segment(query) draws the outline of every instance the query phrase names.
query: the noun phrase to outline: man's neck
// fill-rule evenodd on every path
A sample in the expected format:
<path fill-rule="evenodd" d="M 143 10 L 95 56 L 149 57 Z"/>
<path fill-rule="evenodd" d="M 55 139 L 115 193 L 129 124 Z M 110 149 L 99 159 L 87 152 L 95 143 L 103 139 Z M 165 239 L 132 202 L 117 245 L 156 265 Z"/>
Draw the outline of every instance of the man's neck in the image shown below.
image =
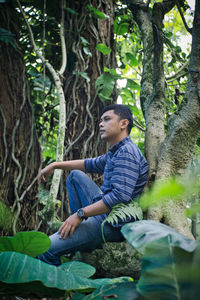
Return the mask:
<path fill-rule="evenodd" d="M 124 134 L 126 135 L 123 135 L 116 139 L 112 141 L 108 141 L 109 148 L 110 147 L 111 147 L 123 140 L 124 138 L 128 137 L 128 134 Z"/>

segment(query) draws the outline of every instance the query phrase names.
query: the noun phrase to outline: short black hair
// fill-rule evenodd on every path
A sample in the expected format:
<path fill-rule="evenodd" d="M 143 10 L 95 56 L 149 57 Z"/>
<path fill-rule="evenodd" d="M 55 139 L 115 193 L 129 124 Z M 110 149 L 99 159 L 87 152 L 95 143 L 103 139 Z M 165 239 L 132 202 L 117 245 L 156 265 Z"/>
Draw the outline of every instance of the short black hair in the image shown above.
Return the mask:
<path fill-rule="evenodd" d="M 110 110 L 113 110 L 115 114 L 119 116 L 120 118 L 120 120 L 125 119 L 126 119 L 130 122 L 129 123 L 127 127 L 128 135 L 129 135 L 133 126 L 133 118 L 131 110 L 126 106 L 121 104 L 111 104 L 109 105 L 104 107 L 102 111 L 102 115 L 106 112 Z"/>

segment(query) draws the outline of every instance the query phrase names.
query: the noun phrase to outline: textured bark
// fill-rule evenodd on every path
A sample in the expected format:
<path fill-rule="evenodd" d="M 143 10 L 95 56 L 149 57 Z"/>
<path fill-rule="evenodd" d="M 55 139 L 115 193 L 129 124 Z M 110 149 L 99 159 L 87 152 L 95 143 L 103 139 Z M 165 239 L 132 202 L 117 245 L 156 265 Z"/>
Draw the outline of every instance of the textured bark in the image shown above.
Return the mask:
<path fill-rule="evenodd" d="M 1 42 L 0 69 L 0 129 L 0 166 L 1 170 L 0 185 L 0 199 L 10 207 L 14 214 L 13 224 L 12 226 L 13 232 L 20 230 L 33 229 L 37 224 L 37 202 L 35 202 L 37 190 L 36 178 L 40 164 L 40 149 L 34 125 L 32 106 L 29 99 L 29 93 L 25 71 L 25 65 L 21 51 L 20 46 L 15 39 L 15 48 L 9 43 Z M 9 31 L 17 35 L 19 29 L 16 23 L 16 17 L 11 5 L 7 2 L 0 5 L 0 27 Z"/>
<path fill-rule="evenodd" d="M 97 95 L 95 85 L 96 80 L 104 71 L 104 67 L 111 68 L 116 68 L 114 41 L 113 37 L 114 5 L 112 0 L 107 1 L 97 0 L 90 1 L 85 0 L 83 1 L 68 1 L 67 6 L 76 11 L 78 15 L 72 17 L 70 13 L 65 12 L 65 35 L 68 61 L 67 62 L 67 69 L 64 75 L 63 81 L 66 103 L 66 132 L 65 155 L 65 160 L 72 159 L 78 159 L 88 157 L 94 157 L 103 154 L 107 149 L 104 143 L 100 144 L 99 129 L 99 121 L 101 110 L 104 105 Z M 88 4 L 110 16 L 106 19 L 97 19 L 92 16 L 87 7 Z M 113 49 L 109 55 L 104 55 L 95 49 L 98 43 L 102 43 Z M 62 193 L 62 199 L 64 210 L 61 214 L 66 213 L 66 195 Z M 88 42 L 87 47 L 91 54 L 88 55 L 85 51 L 82 37 Z M 97 183 L 101 183 L 102 177 L 93 177 Z M 112 96 L 112 102 L 116 101 L 115 90 Z M 84 73 L 88 76 L 89 81 L 80 75 Z"/>
<path fill-rule="evenodd" d="M 199 0 L 196 4 L 193 32 L 193 39 L 190 66 L 190 73 L 184 101 L 179 111 L 174 114 L 169 120 L 168 129 L 166 136 L 164 131 L 165 109 L 165 77 L 163 67 L 163 31 L 162 33 L 164 15 L 176 4 L 172 1 L 166 1 L 162 3 L 155 3 L 153 9 L 151 16 L 151 12 L 143 1 L 130 0 L 129 5 L 133 13 L 133 17 L 139 26 L 144 47 L 143 72 L 141 84 L 141 103 L 146 123 L 146 140 L 145 142 L 146 154 L 150 169 L 149 172 L 149 186 L 156 179 L 162 179 L 171 176 L 184 173 L 190 163 L 193 153 L 193 149 L 200 129 L 199 92 L 199 75 L 200 51 L 199 46 L 200 42 L 199 37 L 200 33 L 199 22 Z M 151 208 L 149 211 L 148 218 L 164 222 L 184 234 L 192 237 L 189 225 L 185 216 L 185 204 L 184 200 L 180 203 L 174 203 L 170 201 L 161 207 Z M 151 29 L 145 31 L 145 27 Z M 153 41 L 153 52 L 152 49 L 152 39 Z M 149 78 L 154 78 L 152 82 Z"/>
<path fill-rule="evenodd" d="M 91 1 L 85 0 L 81 2 L 79 1 L 68 3 L 69 7 L 79 13 L 78 17 L 71 19 L 66 19 L 66 32 L 67 50 L 69 54 L 74 56 L 73 66 L 73 70 L 68 71 L 65 75 L 66 80 L 64 81 L 65 93 L 67 103 L 66 142 L 66 157 L 75 158 L 96 156 L 104 150 L 105 152 L 105 147 L 98 150 L 99 146 L 98 127 L 99 117 L 103 104 L 96 95 L 95 82 L 98 76 L 103 73 L 104 67 L 111 68 L 116 68 L 114 43 L 113 38 L 113 23 L 114 15 L 113 0 L 107 1 L 95 0 Z M 107 19 L 97 19 L 91 16 L 87 8 L 88 4 L 100 10 L 110 17 Z M 113 50 L 110 55 L 104 55 L 95 49 L 98 43 L 104 43 Z M 88 48 L 92 55 L 87 55 L 84 51 L 84 47 L 80 37 L 84 37 L 88 42 Z M 79 72 L 85 72 L 90 79 L 89 82 L 81 76 Z"/>

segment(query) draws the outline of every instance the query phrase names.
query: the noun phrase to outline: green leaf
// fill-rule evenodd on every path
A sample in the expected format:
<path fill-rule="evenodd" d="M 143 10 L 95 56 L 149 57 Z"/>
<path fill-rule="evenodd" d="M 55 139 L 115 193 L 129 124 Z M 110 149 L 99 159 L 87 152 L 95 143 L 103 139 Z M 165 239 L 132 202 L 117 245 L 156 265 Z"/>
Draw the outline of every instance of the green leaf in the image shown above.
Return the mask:
<path fill-rule="evenodd" d="M 123 282 L 132 281 L 132 278 L 128 277 L 122 277 L 110 279 L 108 278 L 98 279 L 94 280 L 85 278 L 85 275 L 90 275 L 94 272 L 94 268 L 85 264 L 78 262 L 64 264 L 63 269 L 62 266 L 58 267 L 47 264 L 39 260 L 23 254 L 15 252 L 4 252 L 0 254 L 0 295 L 30 296 L 34 294 L 35 297 L 49 296 L 52 297 L 64 296 L 66 291 L 90 291 L 106 284 L 113 284 Z M 77 275 L 77 272 L 82 275 L 85 269 L 87 269 L 86 273 L 82 276 Z M 80 273 L 80 268 L 84 268 Z"/>
<path fill-rule="evenodd" d="M 74 15 L 78 15 L 78 13 L 74 10 L 68 7 L 65 7 L 64 9 Z"/>
<path fill-rule="evenodd" d="M 29 231 L 31 232 L 20 232 L 15 235 L 16 236 L 10 237 L 1 237 L 0 240 L 0 252 L 9 251 L 14 251 L 29 255 L 30 256 L 35 257 L 45 252 L 50 248 L 51 242 L 50 238 L 48 236 L 41 232 L 33 231 Z"/>
<path fill-rule="evenodd" d="M 104 44 L 100 43 L 98 45 L 97 43 L 96 49 L 103 53 L 105 55 L 109 54 L 111 51 L 111 49 Z"/>
<path fill-rule="evenodd" d="M 134 116 L 138 116 L 140 113 L 138 108 L 137 108 L 135 105 L 131 107 L 131 110 Z"/>
<path fill-rule="evenodd" d="M 138 66 L 138 62 L 135 56 L 131 53 L 126 53 L 126 59 L 128 64 L 134 67 L 137 67 Z"/>
<path fill-rule="evenodd" d="M 157 300 L 164 299 L 182 300 L 195 299 L 200 293 L 200 278 L 198 266 L 195 267 L 192 263 L 193 257 L 193 251 L 187 251 L 175 246 L 171 236 L 165 236 L 147 245 L 142 260 L 142 270 L 140 278 L 137 285 L 138 292 L 146 299 L 153 299 Z"/>
<path fill-rule="evenodd" d="M 110 73 L 104 73 L 98 77 L 96 81 L 95 86 L 97 89 L 98 94 L 100 98 L 102 101 L 110 99 L 111 98 L 109 98 L 113 91 L 115 83 L 115 81 L 113 77 Z"/>
<path fill-rule="evenodd" d="M 77 74 L 81 76 L 89 82 L 90 82 L 90 78 L 88 77 L 87 73 L 78 71 L 74 71 L 73 74 Z"/>
<path fill-rule="evenodd" d="M 123 283 L 117 283 L 110 285 L 104 285 L 96 290 L 91 294 L 87 296 L 84 297 L 83 300 L 93 300 L 93 299 L 97 300 L 117 298 L 117 300 L 135 300 L 139 299 L 139 294 L 136 289 L 136 284 L 133 282 L 127 282 Z M 113 296 L 113 297 L 110 296 L 114 295 Z"/>
<path fill-rule="evenodd" d="M 58 267 L 60 269 L 64 270 L 66 272 L 70 272 L 76 275 L 87 278 L 91 277 L 95 272 L 96 271 L 94 267 L 85 263 L 77 261 L 71 261 L 73 262 L 69 262 L 65 263 Z"/>
<path fill-rule="evenodd" d="M 144 221 L 139 221 L 131 223 L 126 224 L 122 227 L 121 231 L 123 235 L 128 241 L 132 247 L 141 253 L 144 253 L 146 247 L 149 243 L 157 240 L 161 238 L 170 237 L 171 245 L 179 247 L 189 252 L 193 252 L 197 245 L 196 241 L 190 239 L 174 230 L 174 229 L 164 224 L 155 221 L 149 220 L 142 220 Z"/>
<path fill-rule="evenodd" d="M 129 23 L 123 22 L 124 23 L 116 24 L 114 27 L 114 32 L 118 35 L 123 35 L 129 31 L 129 25 L 130 27 Z"/>
<path fill-rule="evenodd" d="M 80 38 L 84 46 L 87 46 L 89 43 L 82 35 Z"/>
<path fill-rule="evenodd" d="M 100 19 L 108 19 L 109 17 L 109 16 L 95 8 L 90 5 L 87 5 L 87 7 L 92 13 L 93 17 Z"/>
<path fill-rule="evenodd" d="M 148 193 L 144 193 L 143 195 L 140 199 L 140 204 L 143 209 L 145 209 L 153 205 L 153 206 L 160 205 L 160 203 L 165 202 L 171 200 L 177 200 L 181 199 L 186 192 L 186 187 L 175 178 L 170 178 L 164 181 L 157 181 L 152 188 Z"/>
<path fill-rule="evenodd" d="M 141 87 L 140 89 L 140 85 L 133 80 L 131 79 L 127 79 L 127 83 L 126 87 L 132 89 L 130 90 L 135 90 L 140 91 Z"/>
<path fill-rule="evenodd" d="M 89 49 L 88 47 L 83 47 L 84 53 L 89 56 L 92 56 L 92 54 Z M 85 72 L 85 74 L 86 74 L 86 73 Z"/>
<path fill-rule="evenodd" d="M 26 255 L 20 253 L 14 252 L 4 252 L 0 254 L 0 295 L 13 295 L 24 296 L 33 295 L 41 297 L 46 296 L 56 297 L 65 295 L 65 291 L 75 290 L 80 291 L 97 288 L 101 285 L 93 280 L 78 276 L 72 273 L 66 272 L 54 266 L 45 263 L 41 261 Z M 111 278 L 109 283 L 113 283 L 112 282 Z"/>

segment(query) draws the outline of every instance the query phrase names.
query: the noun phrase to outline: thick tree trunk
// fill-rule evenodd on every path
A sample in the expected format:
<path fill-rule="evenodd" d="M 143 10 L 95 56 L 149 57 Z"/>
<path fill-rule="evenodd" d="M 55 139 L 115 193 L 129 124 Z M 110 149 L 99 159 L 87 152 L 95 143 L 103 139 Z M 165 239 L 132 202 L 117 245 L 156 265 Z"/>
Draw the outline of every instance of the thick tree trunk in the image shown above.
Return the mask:
<path fill-rule="evenodd" d="M 7 43 L 1 41 L 0 70 L 0 129 L 0 166 L 1 170 L 0 187 L 0 199 L 10 207 L 14 215 L 12 227 L 12 231 L 32 229 L 36 228 L 37 224 L 37 203 L 36 199 L 37 187 L 36 179 L 41 160 L 40 155 L 40 149 L 34 125 L 32 106 L 29 97 L 29 93 L 25 71 L 25 65 L 18 40 L 14 38 Z M 0 27 L 8 31 L 17 36 L 18 31 L 15 12 L 8 0 L 5 4 L 0 4 L 0 18 L 1 22 Z"/>
<path fill-rule="evenodd" d="M 72 17 L 70 13 L 65 13 L 65 27 L 67 52 L 68 56 L 67 70 L 64 74 L 64 79 L 63 83 L 64 87 L 66 102 L 66 136 L 65 159 L 78 159 L 88 157 L 94 157 L 103 154 L 107 150 L 105 144 L 100 144 L 99 129 L 99 121 L 100 115 L 103 105 L 96 92 L 95 84 L 96 80 L 104 71 L 104 67 L 111 68 L 116 68 L 113 27 L 114 15 L 114 7 L 113 0 L 106 1 L 98 0 L 89 1 L 86 0 L 82 1 L 70 1 L 66 4 L 79 15 Z M 98 19 L 92 16 L 86 5 L 90 5 L 109 16 L 107 19 Z M 95 49 L 99 43 L 103 43 L 112 50 L 110 54 L 104 55 Z M 115 90 L 112 96 L 112 102 L 116 101 Z M 102 179 L 96 177 L 95 180 L 100 183 Z M 66 211 L 66 205 L 63 203 L 64 211 Z M 64 194 L 63 202 L 67 201 Z M 88 79 L 83 77 L 88 75 Z"/>
<path fill-rule="evenodd" d="M 146 139 L 145 143 L 147 159 L 150 167 L 149 174 L 149 185 L 156 179 L 161 179 L 178 174 L 182 174 L 188 166 L 191 160 L 198 133 L 200 129 L 200 118 L 198 89 L 199 79 L 199 57 L 200 53 L 199 48 L 199 22 L 198 17 L 199 11 L 198 2 L 196 6 L 193 31 L 193 39 L 190 68 L 191 71 L 189 77 L 185 100 L 180 109 L 177 113 L 173 115 L 169 121 L 167 135 L 165 136 L 164 128 L 165 112 L 165 78 L 163 68 L 163 34 L 162 30 L 164 14 L 168 12 L 174 5 L 174 1 L 166 1 L 162 3 L 155 3 L 152 13 L 142 1 L 128 1 L 135 20 L 139 26 L 144 47 L 143 70 L 143 74 L 141 84 L 141 103 L 146 123 Z M 185 206 L 184 202 L 175 204 L 171 201 L 160 207 L 150 209 L 148 217 L 160 221 L 164 222 L 184 234 L 192 237 L 191 232 L 185 214 Z M 153 78 L 153 81 L 148 78 Z"/>

